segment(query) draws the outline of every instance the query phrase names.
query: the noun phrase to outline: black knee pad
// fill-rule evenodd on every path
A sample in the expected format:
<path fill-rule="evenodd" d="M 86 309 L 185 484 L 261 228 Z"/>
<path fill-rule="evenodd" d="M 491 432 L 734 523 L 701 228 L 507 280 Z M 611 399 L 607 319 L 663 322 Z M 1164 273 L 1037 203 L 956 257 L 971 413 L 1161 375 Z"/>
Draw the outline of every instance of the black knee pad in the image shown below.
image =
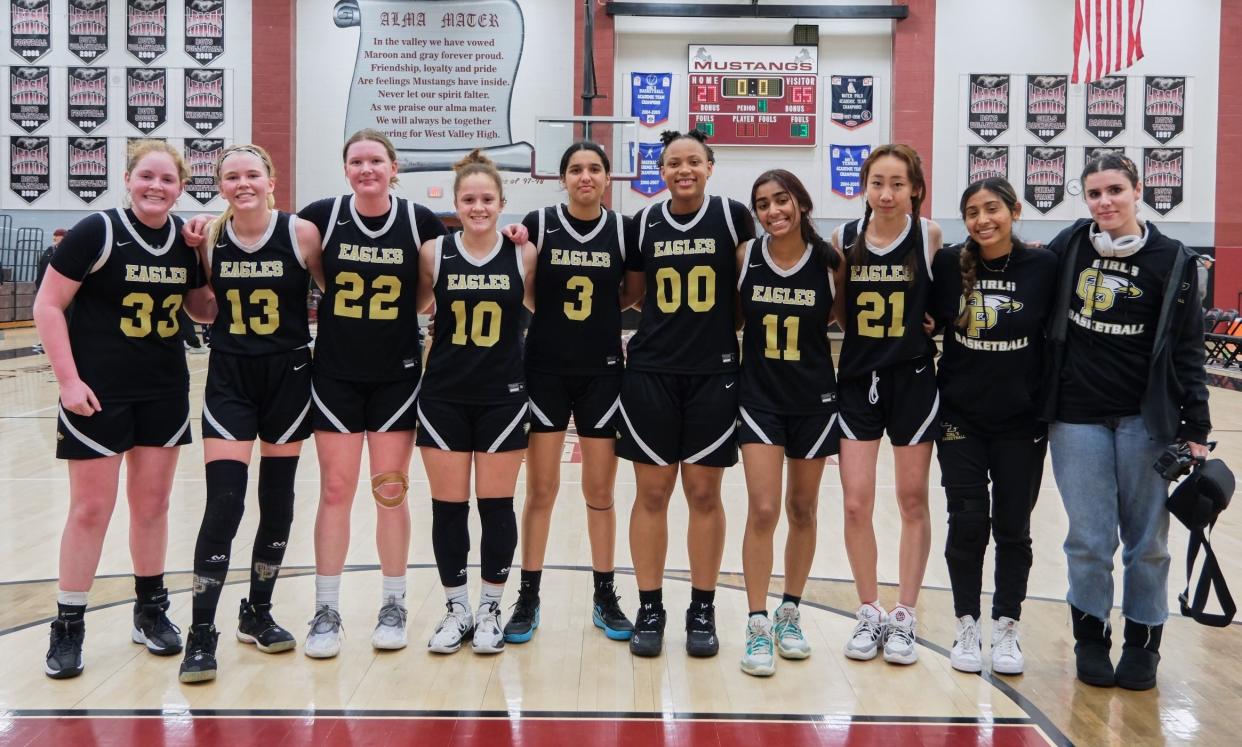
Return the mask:
<path fill-rule="evenodd" d="M 442 584 L 446 587 L 463 586 L 467 582 L 466 569 L 470 538 L 468 522 L 469 506 L 467 502 L 452 502 L 442 501 L 432 498 L 432 544 L 437 566 Z"/>
<path fill-rule="evenodd" d="M 206 500 L 204 514 L 198 535 L 195 554 L 195 569 L 227 567 L 231 543 L 234 538 L 243 515 L 248 468 L 246 464 L 235 460 L 216 460 L 206 464 Z"/>
<path fill-rule="evenodd" d="M 986 490 L 959 493 L 952 489 L 948 491 L 948 530 L 945 554 L 946 559 L 981 560 L 985 554 L 990 535 L 990 503 Z"/>
<path fill-rule="evenodd" d="M 488 583 L 505 584 L 517 545 L 517 526 L 512 497 L 480 498 L 478 502 L 482 531 L 480 562 L 482 579 Z"/>

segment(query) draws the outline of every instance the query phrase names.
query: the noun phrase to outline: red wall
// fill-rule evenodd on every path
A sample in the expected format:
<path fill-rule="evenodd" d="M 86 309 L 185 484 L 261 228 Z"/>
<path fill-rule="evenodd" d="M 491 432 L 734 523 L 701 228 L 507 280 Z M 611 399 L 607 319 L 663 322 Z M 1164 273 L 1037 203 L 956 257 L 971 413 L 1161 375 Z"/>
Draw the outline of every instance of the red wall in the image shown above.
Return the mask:
<path fill-rule="evenodd" d="M 917 150 L 921 156 L 928 190 L 923 203 L 923 215 L 931 215 L 931 198 L 934 104 L 935 34 L 936 0 L 907 0 L 908 18 L 895 22 L 893 38 L 893 138 L 895 142 L 908 144 Z"/>
<path fill-rule="evenodd" d="M 296 151 L 296 0 L 256 0 L 252 4 L 252 142 L 264 147 L 271 154 L 277 172 L 276 195 L 278 208 L 285 210 L 296 210 L 294 190 L 296 173 L 295 155 Z"/>
<path fill-rule="evenodd" d="M 1215 284 L 1213 306 L 1224 308 L 1238 308 L 1242 291 L 1242 171 L 1232 165 L 1242 162 L 1242 75 L 1236 62 L 1242 58 L 1242 3 L 1221 0 L 1220 63 L 1216 189 L 1216 212 L 1215 243 L 1217 260 L 1214 270 Z"/>

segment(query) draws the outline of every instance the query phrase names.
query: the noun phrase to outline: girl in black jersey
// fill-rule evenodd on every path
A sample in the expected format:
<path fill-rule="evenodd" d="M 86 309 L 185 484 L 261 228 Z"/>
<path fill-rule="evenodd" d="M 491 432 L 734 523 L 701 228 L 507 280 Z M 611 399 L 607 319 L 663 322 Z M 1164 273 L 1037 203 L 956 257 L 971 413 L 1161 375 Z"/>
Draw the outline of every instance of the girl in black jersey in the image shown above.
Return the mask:
<path fill-rule="evenodd" d="M 932 359 L 934 348 L 922 325 L 930 289 L 932 257 L 942 244 L 938 225 L 919 216 L 925 188 L 919 155 L 905 144 L 890 144 L 874 148 L 861 168 L 866 204 L 863 220 L 837 228 L 833 241 L 846 258 L 837 296 L 837 319 L 842 319 L 845 331 L 838 369 L 840 420 L 843 436 L 840 455 L 845 517 L 845 543 L 860 601 L 856 627 L 844 650 L 849 658 L 865 660 L 874 658 L 882 645 L 887 662 L 909 664 L 917 660 L 914 612 L 930 548 L 930 520 L 928 510 L 928 477 L 938 402 Z M 889 615 L 879 606 L 876 573 L 877 549 L 872 519 L 875 497 L 875 475 L 880 439 L 886 431 L 893 444 L 896 492 L 901 518 L 899 604 Z"/>
<path fill-rule="evenodd" d="M 834 271 L 842 262 L 835 249 L 817 234 L 810 216 L 814 206 L 806 189 L 793 173 L 780 169 L 763 173 L 752 186 L 751 205 L 767 236 L 742 244 L 737 253 L 739 299 L 744 325 L 739 393 L 739 437 L 750 505 L 742 553 L 750 613 L 742 670 L 763 677 L 774 673 L 776 651 L 784 658 L 804 659 L 811 651 L 801 629 L 798 605 L 815 553 L 818 493 L 826 456 L 838 452 L 835 376 L 827 333 L 833 305 Z M 785 551 L 785 587 L 782 602 L 769 621 L 766 606 L 773 561 L 773 536 L 781 514 L 782 466 L 788 458 L 786 506 L 789 528 Z"/>
<path fill-rule="evenodd" d="M 606 210 L 601 202 L 609 185 L 610 159 L 598 144 L 584 141 L 570 145 L 560 161 L 560 175 L 569 203 L 531 212 L 523 222 L 538 250 L 535 296 L 537 310 L 526 338 L 526 382 L 532 411 L 526 476 L 527 494 L 522 517 L 522 572 L 518 600 L 504 630 L 506 642 L 519 643 L 530 640 L 539 623 L 539 588 L 552 511 L 557 496 L 565 434 L 572 411 L 582 455 L 581 484 L 586 507 L 595 586 L 592 621 L 613 640 L 628 640 L 633 627 L 620 609 L 614 586 L 615 518 L 613 492 L 616 470 L 614 415 L 618 406 L 623 363 L 621 345 L 621 311 L 637 299 L 624 290 L 641 284 L 640 272 L 626 284 L 626 263 L 632 264 L 636 249 L 632 220 Z"/>
<path fill-rule="evenodd" d="M 268 653 L 293 649 L 294 637 L 274 622 L 270 610 L 273 590 L 287 544 L 293 515 L 295 473 L 302 441 L 310 435 L 310 359 L 306 299 L 311 277 L 322 287 L 319 238 L 312 224 L 274 209 L 274 170 L 269 154 L 256 145 L 234 145 L 224 150 L 217 164 L 218 185 L 229 208 L 211 224 L 201 256 L 219 308 L 212 329 L 210 358 L 202 412 L 207 501 L 194 552 L 193 620 L 180 673 L 181 682 L 208 681 L 217 676 L 215 611 L 229 567 L 231 546 L 244 511 L 247 475 L 255 438 L 260 440 L 258 495 L 260 517 L 252 551 L 249 598 L 242 600 L 236 637 Z"/>
<path fill-rule="evenodd" d="M 639 329 L 629 343 L 619 411 L 617 455 L 634 462 L 637 492 L 630 523 L 630 541 L 641 603 L 629 649 L 637 656 L 660 655 L 666 618 L 661 595 L 668 537 L 667 510 L 679 472 L 689 507 L 688 546 L 692 578 L 691 603 L 686 615 L 687 651 L 692 656 L 714 656 L 719 650 L 714 617 L 714 593 L 724 546 L 725 520 L 721 499 L 723 469 L 736 463 L 737 374 L 739 357 L 735 327 L 736 247 L 754 236 L 752 219 L 745 205 L 720 197 L 708 197 L 705 192 L 715 159 L 701 132 L 662 134 L 661 174 L 670 189 L 670 199 L 646 208 L 637 215 L 639 239 L 635 257 L 644 273 L 645 297 Z"/>
<path fill-rule="evenodd" d="M 56 249 L 34 305 L 34 320 L 60 388 L 56 457 L 68 460 L 69 508 L 60 548 L 57 616 L 52 626 L 44 673 L 53 678 L 74 678 L 83 671 L 84 613 L 116 497 L 122 458 L 126 462 L 130 550 L 134 567 L 136 599 L 131 639 L 158 655 L 175 655 L 183 648 L 179 630 L 167 619 L 168 600 L 163 578 L 167 540 L 167 510 L 180 445 L 190 442 L 188 389 L 189 379 L 176 313 L 184 306 L 201 319 L 211 315 L 210 293 L 205 289 L 194 253 L 180 237 L 180 223 L 170 212 L 190 175 L 178 150 L 161 141 L 143 140 L 131 145 L 124 177 L 127 208 L 96 213 L 80 221 Z M 64 311 L 73 303 L 76 311 L 69 320 Z"/>
<path fill-rule="evenodd" d="M 533 308 L 536 249 L 530 242 L 518 245 L 498 232 L 496 223 L 504 204 L 501 178 L 493 163 L 477 149 L 455 165 L 454 198 L 462 230 L 422 245 L 416 306 L 421 311 L 435 304 L 435 333 L 417 403 L 419 426 L 417 438 L 432 493 L 432 543 L 449 610 L 427 644 L 431 652 L 454 653 L 473 628 L 472 646 L 477 654 L 502 652 L 505 642 L 500 623 L 500 604 L 518 538 L 512 498 L 527 444 L 527 398 L 522 359 L 522 307 Z M 477 614 L 470 613 L 466 569 L 469 547 L 468 514 L 472 474 L 482 530 L 480 549 L 482 588 Z"/>
<path fill-rule="evenodd" d="M 1053 471 L 1069 519 L 1065 544 L 1078 678 L 1089 685 L 1145 690 L 1155 687 L 1163 625 L 1168 615 L 1168 483 L 1151 467 L 1164 450 L 1175 443 L 1185 446 L 1196 460 L 1206 459 L 1210 425 L 1203 342 L 1203 312 L 1198 299 L 1195 254 L 1136 214 L 1143 188 L 1133 161 L 1118 152 L 1089 161 L 1082 173 L 1083 195 L 1092 216 L 1062 231 L 1049 246 L 1059 259 L 1059 274 L 1048 339 L 1050 353 L 1043 416 L 1050 421 L 1049 437 Z M 1122 545 L 1124 644 L 1116 669 L 1112 665 L 1110 617 L 1114 602 L 1113 565 L 1119 538 Z"/>
<path fill-rule="evenodd" d="M 371 644 L 377 649 L 400 649 L 406 645 L 406 570 L 410 539 L 410 515 L 406 498 L 416 416 L 414 401 L 421 368 L 422 352 L 415 304 L 420 243 L 445 234 L 443 224 L 429 209 L 391 194 L 397 179 L 396 151 L 387 137 L 375 130 L 360 130 L 347 140 L 343 149 L 344 169 L 353 194 L 316 201 L 298 213 L 320 230 L 326 288 L 318 312 L 313 381 L 315 441 L 320 466 L 321 492 L 315 527 L 316 583 L 315 613 L 303 650 L 309 657 L 333 657 L 340 651 L 340 584 L 350 540 L 350 515 L 359 476 L 364 439 L 367 447 L 371 488 L 377 509 L 376 540 L 382 575 L 381 605 Z"/>
<path fill-rule="evenodd" d="M 1051 301 L 1057 259 L 1046 249 L 1025 246 L 1012 234 L 1013 222 L 1021 216 L 1021 203 L 1012 186 L 1005 179 L 993 178 L 971 184 L 962 195 L 960 207 L 969 236 L 964 244 L 936 254 L 932 315 L 946 329 L 938 376 L 941 404 L 937 453 L 948 504 L 948 531 L 945 554 L 953 591 L 957 633 L 950 657 L 951 666 L 963 672 L 981 672 L 980 598 L 984 560 L 990 530 L 996 538 L 995 591 L 992 604 L 991 669 L 1000 674 L 1020 674 L 1025 666 L 1017 629 L 1032 561 L 1030 518 L 1040 486 L 1047 445 L 1046 426 L 1037 421 L 1037 406 L 1044 325 Z"/>

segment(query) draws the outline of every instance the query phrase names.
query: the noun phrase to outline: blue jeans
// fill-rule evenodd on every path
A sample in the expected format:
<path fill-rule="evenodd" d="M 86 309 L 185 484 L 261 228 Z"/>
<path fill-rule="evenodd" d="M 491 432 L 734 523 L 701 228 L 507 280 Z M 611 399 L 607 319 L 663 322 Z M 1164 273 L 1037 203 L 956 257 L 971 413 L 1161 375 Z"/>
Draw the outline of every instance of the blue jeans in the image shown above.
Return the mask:
<path fill-rule="evenodd" d="M 1068 531 L 1064 546 L 1068 564 L 1069 590 L 1067 598 L 1071 605 L 1101 620 L 1107 620 L 1113 605 L 1113 560 L 1120 540 L 1124 570 L 1122 612 L 1125 618 L 1144 625 L 1162 625 L 1168 617 L 1167 587 L 1170 558 L 1167 545 L 1169 514 L 1165 506 L 1169 485 L 1151 466 L 1168 444 L 1151 440 L 1140 416 L 1129 416 L 1108 424 L 1052 423 L 1049 432 L 1050 448 L 1055 479 L 1068 516 Z"/>

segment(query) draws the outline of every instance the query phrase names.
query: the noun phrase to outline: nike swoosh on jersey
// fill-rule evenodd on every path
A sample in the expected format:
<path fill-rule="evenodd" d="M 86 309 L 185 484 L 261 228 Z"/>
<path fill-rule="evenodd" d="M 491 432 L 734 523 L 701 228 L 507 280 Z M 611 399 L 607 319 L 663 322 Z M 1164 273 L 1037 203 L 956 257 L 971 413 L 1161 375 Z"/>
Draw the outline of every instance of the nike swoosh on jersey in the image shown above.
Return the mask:
<path fill-rule="evenodd" d="M 919 368 L 915 369 L 915 373 L 918 374 L 923 372 L 926 368 L 926 366 L 924 366 Z"/>
<path fill-rule="evenodd" d="M 116 244 L 118 247 L 132 244 L 134 242 L 130 241 L 126 241 L 122 242 L 118 241 Z"/>
<path fill-rule="evenodd" d="M 549 234 L 557 232 L 561 230 L 560 228 L 550 228 L 545 231 L 546 234 Z"/>
<path fill-rule="evenodd" d="M 447 259 L 454 258 L 458 256 L 457 254 L 452 254 L 454 255 L 444 255 L 443 254 L 442 259 Z"/>
<path fill-rule="evenodd" d="M 750 269 L 751 268 L 756 268 L 762 266 L 762 262 L 758 263 L 749 264 Z"/>
<path fill-rule="evenodd" d="M 663 222 L 661 221 L 656 221 L 651 223 L 650 224 L 649 222 L 648 227 L 654 227 L 661 224 Z"/>
<path fill-rule="evenodd" d="M 736 382 L 732 382 L 730 383 L 725 385 L 725 388 L 728 389 L 732 387 Z"/>
<path fill-rule="evenodd" d="M 345 225 L 350 223 L 352 221 L 348 220 L 340 220 L 342 221 L 337 221 L 337 225 Z"/>
<path fill-rule="evenodd" d="M 305 363 L 300 365 L 293 367 L 293 371 L 297 371 L 300 370 L 308 365 L 308 364 Z"/>

